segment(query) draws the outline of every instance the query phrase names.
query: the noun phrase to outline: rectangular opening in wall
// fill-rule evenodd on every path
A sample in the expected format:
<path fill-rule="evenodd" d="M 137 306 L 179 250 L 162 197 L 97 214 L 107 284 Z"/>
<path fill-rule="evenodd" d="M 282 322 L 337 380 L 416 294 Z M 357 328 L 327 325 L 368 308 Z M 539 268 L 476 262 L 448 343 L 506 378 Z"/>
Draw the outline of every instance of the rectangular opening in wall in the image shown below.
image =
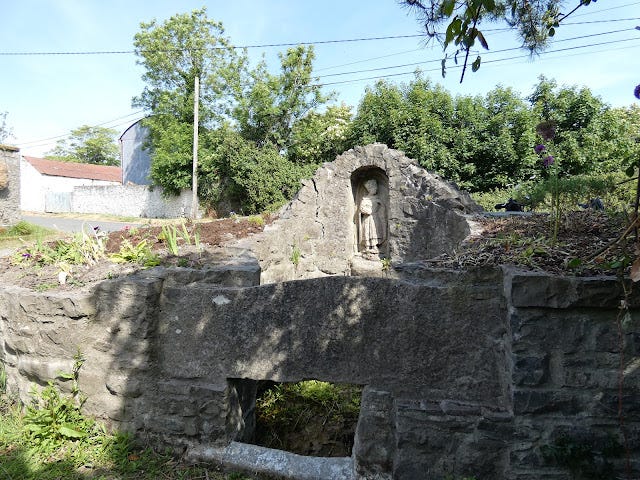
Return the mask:
<path fill-rule="evenodd" d="M 359 417 L 362 385 L 338 384 L 316 380 L 308 380 L 292 383 L 279 383 L 271 381 L 259 381 L 250 385 L 255 385 L 255 390 L 242 387 L 242 382 L 256 382 L 252 380 L 234 380 L 238 392 L 255 391 L 255 402 L 247 401 L 246 394 L 241 402 L 245 427 L 237 440 L 243 442 L 306 456 L 321 457 L 351 457 L 356 427 Z"/>

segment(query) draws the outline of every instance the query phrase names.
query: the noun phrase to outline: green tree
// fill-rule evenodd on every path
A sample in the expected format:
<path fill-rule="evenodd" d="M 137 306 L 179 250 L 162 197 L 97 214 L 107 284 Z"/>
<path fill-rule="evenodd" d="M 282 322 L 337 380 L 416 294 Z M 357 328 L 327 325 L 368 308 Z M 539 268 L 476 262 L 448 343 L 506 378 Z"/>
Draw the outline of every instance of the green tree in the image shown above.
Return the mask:
<path fill-rule="evenodd" d="M 289 159 L 298 164 L 313 164 L 317 165 L 334 160 L 336 156 L 348 149 L 347 135 L 351 117 L 351 107 L 342 104 L 330 106 L 322 113 L 313 111 L 292 125 L 291 133 L 291 144 L 287 151 Z"/>
<path fill-rule="evenodd" d="M 206 133 L 203 139 L 208 146 L 207 153 L 201 164 L 201 178 L 204 190 L 203 195 L 213 204 L 222 204 L 246 214 L 275 210 L 293 197 L 300 187 L 300 179 L 311 175 L 315 165 L 301 165 L 290 161 L 278 149 L 275 145 L 269 143 L 259 146 L 244 137 L 227 123 L 220 128 Z"/>
<path fill-rule="evenodd" d="M 258 146 L 271 144 L 281 151 L 286 152 L 293 142 L 292 133 L 295 124 L 328 102 L 332 96 L 323 94 L 316 78 L 312 77 L 313 61 L 315 57 L 313 46 L 299 46 L 287 50 L 286 54 L 279 54 L 281 70 L 277 75 L 270 74 L 264 62 L 260 63 L 251 73 L 251 82 L 246 95 L 241 98 L 235 111 L 235 117 L 238 121 L 240 132 L 245 139 L 255 142 Z"/>
<path fill-rule="evenodd" d="M 141 31 L 134 36 L 134 45 L 139 62 L 145 69 L 143 76 L 146 85 L 141 95 L 133 99 L 133 106 L 143 108 L 151 115 L 143 122 L 149 129 L 152 154 L 151 176 L 153 181 L 164 188 L 168 193 L 176 193 L 191 186 L 191 176 L 192 134 L 194 115 L 193 109 L 196 77 L 200 80 L 200 125 L 206 128 L 217 128 L 230 114 L 241 92 L 242 76 L 246 66 L 246 53 L 237 51 L 225 37 L 223 25 L 207 18 L 206 8 L 186 14 L 176 14 L 161 24 L 154 20 L 141 25 Z"/>
<path fill-rule="evenodd" d="M 477 49 L 477 43 L 485 50 L 489 50 L 489 43 L 480 29 L 484 23 L 504 22 L 517 33 L 522 42 L 522 46 L 533 53 L 542 51 L 562 22 L 581 7 L 589 5 L 593 0 L 559 0 L 537 1 L 507 0 L 402 0 L 399 2 L 417 15 L 420 25 L 425 28 L 427 35 L 441 43 L 445 52 L 451 49 L 455 51 L 450 56 L 447 52 L 442 62 L 442 73 L 444 77 L 447 58 L 453 57 L 457 60 L 459 56 L 463 58 L 462 83 L 469 61 L 474 72 L 480 68 L 481 55 L 470 56 L 471 52 Z"/>
<path fill-rule="evenodd" d="M 549 121 L 554 125 L 556 132 L 553 141 L 553 151 L 562 161 L 562 173 L 566 175 L 587 174 L 620 171 L 625 159 L 636 150 L 632 123 L 625 122 L 624 110 L 613 110 L 586 87 L 558 87 L 555 81 L 540 77 L 539 83 L 534 87 L 534 91 L 528 98 L 538 122 Z"/>
<path fill-rule="evenodd" d="M 73 130 L 72 130 L 69 137 L 58 141 L 55 148 L 46 154 L 44 157 L 62 161 L 84 163 L 102 165 L 120 165 L 119 150 L 116 140 L 117 131 L 109 128 L 101 127 L 94 127 L 85 125 Z"/>
<path fill-rule="evenodd" d="M 374 89 L 368 89 L 360 104 L 350 130 L 350 144 L 361 144 L 380 142 L 401 150 L 429 170 L 434 171 L 472 191 L 500 188 L 527 178 L 535 171 L 535 158 L 532 148 L 535 138 L 535 122 L 527 104 L 510 89 L 497 87 L 484 98 L 463 96 L 454 99 L 444 88 L 420 77 L 401 88 L 385 82 L 379 82 Z"/>
<path fill-rule="evenodd" d="M 510 88 L 498 86 L 483 97 L 460 97 L 456 98 L 453 143 L 453 155 L 460 163 L 459 183 L 472 191 L 485 191 L 512 186 L 529 178 L 537 171 L 537 157 L 534 153 L 532 147 L 535 141 L 535 119 L 526 102 Z"/>
<path fill-rule="evenodd" d="M 280 55 L 280 73 L 269 73 L 264 61 L 250 71 L 247 65 L 246 52 L 238 52 L 224 36 L 222 25 L 207 18 L 205 8 L 188 14 L 174 16 L 162 24 L 154 22 L 142 23 L 142 31 L 135 36 L 136 50 L 146 71 L 143 77 L 146 83 L 143 93 L 134 99 L 134 105 L 145 108 L 151 114 L 144 122 L 150 130 L 150 145 L 152 153 L 151 178 L 168 193 L 176 193 L 191 186 L 192 172 L 192 144 L 194 81 L 196 76 L 200 78 L 200 129 L 198 154 L 199 196 L 205 206 L 212 207 L 219 213 L 231 209 L 249 213 L 275 209 L 293 196 L 300 186 L 300 179 L 311 174 L 312 167 L 334 155 L 341 146 L 350 114 L 346 107 L 325 107 L 331 95 L 324 95 L 312 74 L 314 56 L 313 47 L 298 46 Z"/>

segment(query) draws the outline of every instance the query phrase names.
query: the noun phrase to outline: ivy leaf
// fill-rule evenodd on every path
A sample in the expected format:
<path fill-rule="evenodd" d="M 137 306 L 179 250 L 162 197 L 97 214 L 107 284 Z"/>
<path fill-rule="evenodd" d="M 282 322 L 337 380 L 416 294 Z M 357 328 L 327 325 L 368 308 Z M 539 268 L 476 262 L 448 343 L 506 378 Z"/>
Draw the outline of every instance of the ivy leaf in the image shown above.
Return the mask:
<path fill-rule="evenodd" d="M 492 12 L 494 11 L 496 7 L 495 2 L 494 0 L 483 0 L 482 4 L 484 7 L 488 12 Z"/>
<path fill-rule="evenodd" d="M 568 268 L 573 269 L 577 268 L 582 265 L 582 260 L 579 258 L 573 258 L 567 263 Z"/>
<path fill-rule="evenodd" d="M 461 32 L 462 25 L 462 21 L 457 17 L 448 25 L 445 36 L 445 40 L 444 44 L 445 48 L 449 45 L 454 38 L 458 38 Z"/>
<path fill-rule="evenodd" d="M 477 72 L 480 67 L 481 62 L 481 58 L 482 57 L 478 56 L 477 57 L 473 63 L 472 64 L 472 70 L 473 72 Z"/>
<path fill-rule="evenodd" d="M 461 35 L 464 46 L 468 49 L 474 45 L 476 36 L 478 32 L 476 28 L 474 27 L 468 30 L 466 35 Z"/>

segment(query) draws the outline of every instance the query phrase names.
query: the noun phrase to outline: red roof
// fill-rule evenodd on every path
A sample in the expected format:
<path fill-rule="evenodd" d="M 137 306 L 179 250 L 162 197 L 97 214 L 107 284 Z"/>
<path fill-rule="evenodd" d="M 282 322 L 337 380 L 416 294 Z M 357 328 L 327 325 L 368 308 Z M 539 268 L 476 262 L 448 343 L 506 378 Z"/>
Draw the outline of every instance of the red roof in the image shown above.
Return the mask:
<path fill-rule="evenodd" d="M 114 182 L 121 182 L 122 176 L 122 171 L 120 167 L 58 161 L 26 156 L 22 157 L 35 168 L 40 173 L 45 175 L 109 181 Z"/>

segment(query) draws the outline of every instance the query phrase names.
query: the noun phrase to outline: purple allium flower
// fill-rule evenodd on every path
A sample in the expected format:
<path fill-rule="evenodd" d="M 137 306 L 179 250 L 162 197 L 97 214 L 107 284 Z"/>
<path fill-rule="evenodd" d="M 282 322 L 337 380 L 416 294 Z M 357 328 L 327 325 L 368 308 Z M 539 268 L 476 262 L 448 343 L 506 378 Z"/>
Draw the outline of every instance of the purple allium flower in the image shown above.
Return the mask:
<path fill-rule="evenodd" d="M 31 256 L 31 254 L 29 253 L 24 253 L 23 252 L 22 257 L 26 258 L 30 258 Z"/>
<path fill-rule="evenodd" d="M 534 148 L 535 153 L 539 154 L 544 151 L 545 151 L 546 148 L 545 145 L 541 144 L 537 145 Z"/>
<path fill-rule="evenodd" d="M 636 86 L 634 90 L 634 96 L 639 99 L 640 99 L 640 84 Z"/>
<path fill-rule="evenodd" d="M 554 163 L 554 158 L 552 155 L 548 155 L 543 159 L 543 163 L 544 167 L 548 167 Z"/>

